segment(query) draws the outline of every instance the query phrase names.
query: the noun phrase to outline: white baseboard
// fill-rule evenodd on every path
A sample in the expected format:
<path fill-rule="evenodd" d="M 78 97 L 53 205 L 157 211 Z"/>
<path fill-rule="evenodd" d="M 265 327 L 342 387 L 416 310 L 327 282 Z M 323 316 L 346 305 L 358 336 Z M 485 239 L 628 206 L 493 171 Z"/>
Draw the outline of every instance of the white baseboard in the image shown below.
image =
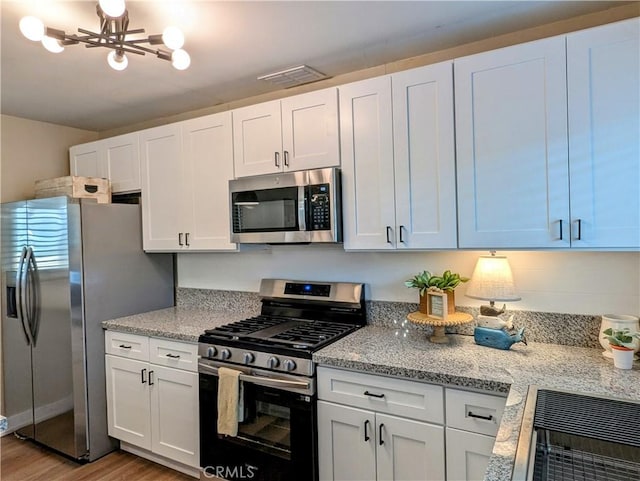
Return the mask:
<path fill-rule="evenodd" d="M 130 444 L 120 441 L 120 447 L 122 450 L 157 463 L 195 478 L 200 478 L 200 469 L 189 466 L 183 464 L 169 459 L 146 450 Z"/>

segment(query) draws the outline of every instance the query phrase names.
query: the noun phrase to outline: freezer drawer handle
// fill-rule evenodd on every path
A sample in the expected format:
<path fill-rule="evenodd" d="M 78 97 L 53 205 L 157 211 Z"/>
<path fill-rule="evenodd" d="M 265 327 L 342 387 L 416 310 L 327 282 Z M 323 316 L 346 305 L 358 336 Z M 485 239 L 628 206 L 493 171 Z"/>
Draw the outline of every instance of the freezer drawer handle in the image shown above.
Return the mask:
<path fill-rule="evenodd" d="M 171 353 L 167 353 L 166 356 L 167 357 L 175 359 L 178 359 L 182 356 L 178 355 L 175 355 Z"/>
<path fill-rule="evenodd" d="M 486 416 L 475 414 L 473 412 L 469 411 L 468 414 L 469 417 L 481 419 L 489 421 L 493 420 L 493 416 L 492 415 Z"/>
<path fill-rule="evenodd" d="M 367 391 L 364 392 L 364 395 L 377 398 L 384 398 L 385 396 L 385 394 L 384 393 L 380 394 L 372 393 L 367 390 Z"/>
<path fill-rule="evenodd" d="M 119 348 L 126 349 L 132 349 L 132 346 L 131 345 L 127 345 L 121 344 L 120 343 Z"/>

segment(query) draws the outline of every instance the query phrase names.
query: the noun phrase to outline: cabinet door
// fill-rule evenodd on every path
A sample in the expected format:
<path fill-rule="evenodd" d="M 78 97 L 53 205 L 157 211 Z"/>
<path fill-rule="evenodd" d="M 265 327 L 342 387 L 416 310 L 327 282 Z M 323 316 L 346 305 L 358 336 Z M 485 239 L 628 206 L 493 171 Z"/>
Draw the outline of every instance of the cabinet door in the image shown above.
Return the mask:
<path fill-rule="evenodd" d="M 96 141 L 70 147 L 69 151 L 70 159 L 70 174 L 74 176 L 95 177 L 102 178 L 107 176 L 101 153 L 101 145 L 100 141 Z"/>
<path fill-rule="evenodd" d="M 391 77 L 385 76 L 346 85 L 340 88 L 340 110 L 343 202 L 343 236 L 345 249 L 368 249 L 383 250 L 395 248 L 395 212 L 391 88 Z"/>
<path fill-rule="evenodd" d="M 459 248 L 522 248 L 569 247 L 569 189 L 568 177 L 565 37 L 555 37 L 483 53 L 455 60 L 455 95 Z"/>
<path fill-rule="evenodd" d="M 426 480 L 440 481 L 445 479 L 444 427 L 432 425 L 417 421 L 380 414 L 376 414 L 377 474 L 377 481 L 399 481 Z"/>
<path fill-rule="evenodd" d="M 285 170 L 299 170 L 329 167 L 340 165 L 339 127 L 338 118 L 338 92 L 336 87 L 281 99 L 283 151 L 283 164 Z"/>
<path fill-rule="evenodd" d="M 197 373 L 150 364 L 149 380 L 151 397 L 150 403 L 151 411 L 151 448 L 153 452 L 193 467 L 199 467 L 199 418 L 198 377 Z"/>
<path fill-rule="evenodd" d="M 116 193 L 137 191 L 141 190 L 139 148 L 139 140 L 138 133 L 132 133 L 106 139 L 100 142 L 101 148 L 105 157 L 106 175 L 111 181 L 112 192 Z"/>
<path fill-rule="evenodd" d="M 151 418 L 149 412 L 149 398 L 148 377 L 149 363 L 110 355 L 105 355 L 106 373 L 108 434 L 115 438 L 146 449 L 151 449 Z"/>
<path fill-rule="evenodd" d="M 140 133 L 140 150 L 142 173 L 142 207 L 143 229 L 143 246 L 145 251 L 175 251 L 184 246 L 183 212 L 182 205 L 183 194 L 182 189 L 182 144 L 180 124 L 172 124 L 147 130 Z"/>
<path fill-rule="evenodd" d="M 234 161 L 235 176 L 239 177 L 278 172 L 282 170 L 283 163 L 280 101 L 278 100 L 237 109 L 232 112 L 233 117 Z"/>
<path fill-rule="evenodd" d="M 573 247 L 639 248 L 640 242 L 640 19 L 633 19 L 569 34 L 567 40 L 569 139 L 569 154 L 571 181 L 571 241 Z"/>
<path fill-rule="evenodd" d="M 451 481 L 475 481 L 484 479 L 487 466 L 492 453 L 495 440 L 492 436 L 490 436 L 447 428 L 446 431 L 446 457 L 447 479 Z"/>
<path fill-rule="evenodd" d="M 185 199 L 185 219 L 186 223 L 185 244 L 190 250 L 237 250 L 236 244 L 230 242 L 230 218 L 228 181 L 233 178 L 232 127 L 231 111 L 182 122 L 182 128 L 184 155 L 183 188 Z"/>
<path fill-rule="evenodd" d="M 393 98 L 395 188 L 396 210 L 396 247 L 401 248 L 457 248 L 454 123 L 453 107 L 453 71 L 452 62 L 444 62 L 392 75 Z"/>
<path fill-rule="evenodd" d="M 318 401 L 318 442 L 319 464 L 319 480 L 324 481 L 361 480 L 376 480 L 375 437 L 375 418 L 373 413 L 369 411 L 348 407 L 322 401 Z"/>

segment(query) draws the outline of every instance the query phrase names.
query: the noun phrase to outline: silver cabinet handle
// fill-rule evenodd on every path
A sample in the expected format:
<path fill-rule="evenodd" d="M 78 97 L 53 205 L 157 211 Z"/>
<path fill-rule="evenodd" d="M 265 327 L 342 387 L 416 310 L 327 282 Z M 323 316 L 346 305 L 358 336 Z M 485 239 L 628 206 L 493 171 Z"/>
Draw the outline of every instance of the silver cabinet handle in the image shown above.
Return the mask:
<path fill-rule="evenodd" d="M 279 160 L 280 154 L 279 152 L 275 152 L 274 155 L 275 166 L 278 167 L 280 167 L 280 162 Z"/>
<path fill-rule="evenodd" d="M 283 154 L 284 164 L 287 168 L 289 165 L 289 155 L 288 151 L 285 150 Z"/>
<path fill-rule="evenodd" d="M 179 232 L 181 233 L 178 233 L 178 242 L 179 246 L 183 246 L 183 233 Z"/>
<path fill-rule="evenodd" d="M 386 226 L 386 239 L 387 243 L 391 244 L 392 242 L 390 237 L 391 233 L 392 230 L 390 226 Z"/>
<path fill-rule="evenodd" d="M 185 244 L 188 248 L 190 246 L 189 239 L 190 233 L 186 232 L 188 233 L 185 233 Z"/>

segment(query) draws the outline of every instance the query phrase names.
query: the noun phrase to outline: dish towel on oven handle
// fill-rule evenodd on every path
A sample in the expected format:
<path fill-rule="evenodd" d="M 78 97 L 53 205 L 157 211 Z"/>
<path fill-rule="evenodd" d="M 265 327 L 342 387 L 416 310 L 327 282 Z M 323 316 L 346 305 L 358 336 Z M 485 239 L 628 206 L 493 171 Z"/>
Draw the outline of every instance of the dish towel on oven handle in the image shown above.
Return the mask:
<path fill-rule="evenodd" d="M 242 392 L 243 384 L 239 381 L 240 371 L 223 367 L 218 368 L 219 379 L 217 405 L 218 411 L 217 428 L 218 434 L 223 435 L 236 436 L 238 429 L 238 423 L 243 421 L 244 407 Z"/>

